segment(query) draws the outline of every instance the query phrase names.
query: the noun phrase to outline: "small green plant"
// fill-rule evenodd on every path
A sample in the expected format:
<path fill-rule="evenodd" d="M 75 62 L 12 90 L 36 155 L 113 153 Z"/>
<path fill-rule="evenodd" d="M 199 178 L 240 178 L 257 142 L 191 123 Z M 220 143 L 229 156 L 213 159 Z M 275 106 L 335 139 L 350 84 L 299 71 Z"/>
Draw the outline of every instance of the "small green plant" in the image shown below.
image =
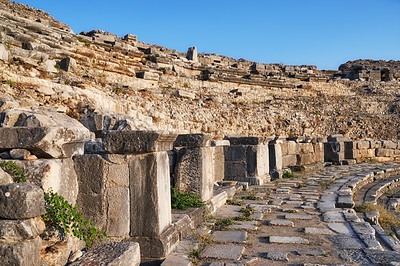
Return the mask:
<path fill-rule="evenodd" d="M 61 69 L 61 65 L 60 67 L 59 63 L 57 63 L 53 66 L 57 69 Z"/>
<path fill-rule="evenodd" d="M 292 173 L 287 171 L 285 171 L 282 176 L 284 178 L 293 178 L 296 176 Z"/>
<path fill-rule="evenodd" d="M 192 245 L 188 253 L 188 256 L 192 262 L 192 263 L 197 264 L 199 258 L 207 246 L 214 244 L 217 241 L 215 241 L 210 233 L 205 234 L 195 233 L 194 232 L 195 241 L 196 243 Z"/>
<path fill-rule="evenodd" d="M 304 184 L 299 184 L 298 183 L 297 188 L 303 188 L 307 186 Z"/>
<path fill-rule="evenodd" d="M 192 207 L 200 207 L 204 206 L 199 195 L 195 193 L 183 193 L 179 192 L 176 188 L 172 187 L 171 186 L 172 191 L 171 196 L 171 205 L 172 209 L 177 209 L 186 210 Z"/>
<path fill-rule="evenodd" d="M 17 182 L 27 182 L 26 178 L 22 170 L 22 169 L 19 168 L 14 161 L 5 161 L 1 163 L 0 162 L 0 167 L 5 171 L 11 175 L 12 175 L 13 178 L 17 179 Z"/>
<path fill-rule="evenodd" d="M 333 180 L 327 180 L 329 181 L 324 181 L 319 184 L 320 188 L 323 190 L 325 190 L 327 188 L 329 188 L 327 187 L 335 181 Z"/>
<path fill-rule="evenodd" d="M 249 200 L 262 200 L 262 198 L 255 195 L 255 192 L 253 192 L 255 191 L 251 192 L 247 195 L 242 197 L 242 199 Z"/>
<path fill-rule="evenodd" d="M 225 219 L 221 219 L 216 221 L 213 226 L 212 229 L 212 230 L 217 231 L 226 230 L 227 227 L 234 224 L 234 223 L 231 218 L 227 218 Z"/>
<path fill-rule="evenodd" d="M 239 212 L 243 213 L 243 215 L 248 217 L 255 212 L 254 208 L 248 205 L 248 206 L 245 207 L 240 210 Z"/>
<path fill-rule="evenodd" d="M 226 203 L 228 205 L 243 206 L 244 204 L 244 202 L 235 200 L 227 200 Z"/>
<path fill-rule="evenodd" d="M 64 234 L 72 232 L 72 234 L 85 242 L 86 247 L 90 247 L 95 239 L 102 239 L 108 236 L 106 232 L 102 233 L 98 229 L 94 227 L 92 220 L 85 221 L 82 214 L 78 212 L 78 206 L 73 206 L 66 201 L 64 197 L 54 192 L 50 188 L 49 192 L 45 193 L 44 195 L 46 206 L 46 214 L 43 215 L 43 219 L 49 224 L 53 225 Z"/>
<path fill-rule="evenodd" d="M 8 84 L 10 87 L 14 87 L 18 84 L 16 82 L 8 80 L 2 80 L 3 85 L 4 84 Z"/>
<path fill-rule="evenodd" d="M 292 209 L 288 209 L 290 210 L 286 210 L 283 212 L 292 213 L 296 213 L 299 211 Z"/>

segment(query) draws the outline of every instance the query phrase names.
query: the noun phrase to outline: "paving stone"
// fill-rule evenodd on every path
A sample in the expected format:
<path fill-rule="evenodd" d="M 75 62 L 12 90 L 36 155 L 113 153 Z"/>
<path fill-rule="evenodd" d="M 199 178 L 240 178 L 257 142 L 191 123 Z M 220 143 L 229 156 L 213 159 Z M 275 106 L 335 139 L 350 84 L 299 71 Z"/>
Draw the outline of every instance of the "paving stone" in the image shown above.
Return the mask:
<path fill-rule="evenodd" d="M 269 225 L 276 226 L 287 226 L 294 227 L 294 223 L 292 221 L 286 220 L 271 220 L 270 222 L 269 220 Z"/>
<path fill-rule="evenodd" d="M 258 230 L 257 221 L 241 221 L 237 223 L 239 224 L 232 225 L 228 227 L 229 229 L 238 230 L 247 230 L 254 231 Z"/>
<path fill-rule="evenodd" d="M 322 250 L 299 250 L 295 252 L 299 255 L 318 256 L 323 256 L 327 253 Z"/>
<path fill-rule="evenodd" d="M 271 236 L 269 237 L 269 241 L 270 243 L 285 244 L 309 244 L 309 243 L 308 239 L 306 239 L 298 237 L 291 237 L 275 236 Z"/>
<path fill-rule="evenodd" d="M 257 221 L 261 221 L 263 219 L 264 215 L 263 213 L 259 212 L 255 213 L 254 213 L 250 215 L 250 218 Z"/>
<path fill-rule="evenodd" d="M 161 266 L 191 266 L 192 264 L 192 263 L 188 257 L 187 255 L 180 253 L 172 253 L 174 254 L 170 254 L 161 264 Z"/>
<path fill-rule="evenodd" d="M 392 262 L 399 262 L 400 260 L 400 253 L 393 251 L 383 251 L 366 249 L 365 252 L 368 258 L 372 263 L 381 264 L 388 264 Z"/>
<path fill-rule="evenodd" d="M 288 256 L 288 254 L 284 252 L 267 252 L 265 256 L 268 259 L 272 260 L 285 261 L 289 261 Z"/>
<path fill-rule="evenodd" d="M 241 215 L 240 210 L 244 207 L 240 206 L 229 205 L 225 205 L 218 209 L 219 210 L 215 213 L 215 217 L 220 218 L 227 218 L 239 216 Z"/>
<path fill-rule="evenodd" d="M 213 238 L 217 241 L 232 242 L 246 243 L 247 233 L 248 232 L 238 231 L 216 231 L 212 233 Z"/>
<path fill-rule="evenodd" d="M 285 194 L 289 194 L 291 190 L 289 189 L 282 189 L 280 188 L 275 190 L 277 191 L 275 192 Z"/>
<path fill-rule="evenodd" d="M 347 222 L 345 221 L 352 222 L 358 222 L 360 221 L 356 214 L 354 213 L 335 212 L 328 212 L 323 214 L 323 221 L 326 222 Z"/>
<path fill-rule="evenodd" d="M 316 228 L 310 227 L 306 227 L 305 229 L 304 227 L 304 232 L 308 234 L 312 234 L 325 235 L 331 235 L 334 233 L 331 230 L 323 228 Z"/>
<path fill-rule="evenodd" d="M 263 213 L 267 213 L 271 212 L 271 208 L 266 207 L 265 205 L 252 204 L 248 205 L 253 208 L 255 211 Z"/>
<path fill-rule="evenodd" d="M 285 219 L 289 219 L 304 220 L 310 220 L 311 218 L 311 216 L 309 215 L 293 214 L 286 214 L 285 217 Z"/>
<path fill-rule="evenodd" d="M 331 235 L 333 236 L 329 236 L 328 238 L 333 244 L 339 248 L 344 249 L 362 249 L 363 247 L 362 243 L 356 238 L 350 235 Z"/>
<path fill-rule="evenodd" d="M 288 205 L 301 205 L 305 202 L 301 201 L 285 201 L 285 204 Z"/>
<path fill-rule="evenodd" d="M 218 245 L 207 246 L 205 250 L 200 256 L 200 258 L 205 258 L 222 259 L 235 260 L 239 260 L 245 249 L 243 246 L 235 245 L 230 245 L 216 244 Z"/>
<path fill-rule="evenodd" d="M 354 234 L 354 232 L 351 227 L 349 223 L 327 223 L 328 227 L 333 231 L 339 234 Z"/>

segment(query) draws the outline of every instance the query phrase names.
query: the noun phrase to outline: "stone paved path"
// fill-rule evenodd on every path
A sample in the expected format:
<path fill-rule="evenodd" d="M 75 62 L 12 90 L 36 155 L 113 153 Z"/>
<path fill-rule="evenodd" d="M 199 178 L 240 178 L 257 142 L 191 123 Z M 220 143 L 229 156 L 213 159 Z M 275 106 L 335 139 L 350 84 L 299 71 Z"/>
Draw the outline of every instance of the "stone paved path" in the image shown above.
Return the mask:
<path fill-rule="evenodd" d="M 290 179 L 281 179 L 262 186 L 253 186 L 249 190 L 236 194 L 233 201 L 227 203 L 234 204 L 241 202 L 243 206 L 229 205 L 224 205 L 205 225 L 201 230 L 197 230 L 196 236 L 192 236 L 181 242 L 180 246 L 172 256 L 199 255 L 194 261 L 199 265 L 235 265 L 324 264 L 354 264 L 369 265 L 385 263 L 395 265 L 395 261 L 400 262 L 400 254 L 381 242 L 378 233 L 379 229 L 360 219 L 352 208 L 352 192 L 346 185 L 368 172 L 400 165 L 394 164 L 380 164 L 371 165 L 363 164 L 350 166 L 332 166 L 316 172 L 303 172 Z M 169 264 L 163 265 L 189 265 L 187 264 Z"/>

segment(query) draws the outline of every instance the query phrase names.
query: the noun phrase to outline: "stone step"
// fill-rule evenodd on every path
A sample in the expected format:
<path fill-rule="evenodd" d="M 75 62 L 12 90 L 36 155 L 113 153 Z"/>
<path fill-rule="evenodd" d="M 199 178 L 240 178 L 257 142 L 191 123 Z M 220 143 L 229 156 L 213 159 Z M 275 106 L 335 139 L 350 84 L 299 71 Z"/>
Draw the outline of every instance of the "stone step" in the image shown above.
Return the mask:
<path fill-rule="evenodd" d="M 293 237 L 275 236 L 270 236 L 269 239 L 269 243 L 274 244 L 272 243 L 281 244 L 309 244 L 309 243 L 308 239 L 306 239 L 299 237 Z"/>
<path fill-rule="evenodd" d="M 215 244 L 217 245 L 207 246 L 204 251 L 200 256 L 200 258 L 220 259 L 233 260 L 239 260 L 241 257 L 245 249 L 245 247 L 237 245 Z"/>
<path fill-rule="evenodd" d="M 240 231 L 214 231 L 212 234 L 213 239 L 217 241 L 225 242 L 242 243 L 246 243 L 247 233 L 248 232 Z"/>
<path fill-rule="evenodd" d="M 294 223 L 292 221 L 286 220 L 272 220 L 268 222 L 268 225 L 275 226 L 285 226 L 294 227 Z"/>

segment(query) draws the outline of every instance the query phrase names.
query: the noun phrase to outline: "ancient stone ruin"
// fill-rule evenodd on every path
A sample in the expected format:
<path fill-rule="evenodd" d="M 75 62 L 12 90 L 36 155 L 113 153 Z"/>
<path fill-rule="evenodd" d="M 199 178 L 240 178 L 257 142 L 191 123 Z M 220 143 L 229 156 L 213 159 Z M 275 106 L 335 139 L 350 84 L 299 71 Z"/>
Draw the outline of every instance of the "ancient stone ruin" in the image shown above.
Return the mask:
<path fill-rule="evenodd" d="M 381 218 L 398 212 L 400 158 L 398 90 L 400 85 L 398 62 L 359 60 L 340 65 L 339 70 L 318 70 L 316 66 L 302 65 L 265 64 L 213 54 L 198 53 L 196 47 L 190 47 L 186 53 L 139 41 L 136 35 L 128 34 L 121 38 L 112 33 L 96 30 L 75 34 L 67 24 L 57 21 L 45 12 L 5 0 L 0 0 L 0 259 L 1 265 L 136 265 L 147 262 L 165 265 L 190 265 L 194 263 L 217 265 L 267 265 L 273 262 L 340 264 L 395 264 L 400 260 L 399 223 L 389 224 Z M 101 232 L 107 232 L 105 239 L 90 240 L 91 246 L 71 232 L 63 232 L 46 218 L 50 206 L 45 196 L 56 192 L 72 205 Z M 198 206 L 182 210 L 172 208 L 171 198 L 176 193 L 193 193 L 199 197 Z"/>

